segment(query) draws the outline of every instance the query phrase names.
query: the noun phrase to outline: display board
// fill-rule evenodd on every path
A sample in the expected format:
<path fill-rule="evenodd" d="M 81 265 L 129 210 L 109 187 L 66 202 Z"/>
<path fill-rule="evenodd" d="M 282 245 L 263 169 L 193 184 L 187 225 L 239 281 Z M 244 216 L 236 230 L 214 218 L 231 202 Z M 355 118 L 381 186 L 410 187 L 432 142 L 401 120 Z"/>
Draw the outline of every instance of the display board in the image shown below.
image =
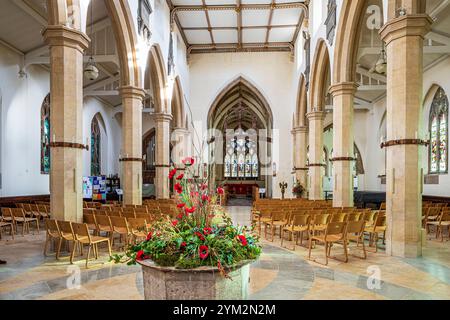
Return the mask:
<path fill-rule="evenodd" d="M 106 177 L 104 176 L 93 176 L 91 177 L 83 177 L 83 198 L 85 199 L 100 200 L 106 200 L 106 195 L 107 191 L 106 184 Z"/>

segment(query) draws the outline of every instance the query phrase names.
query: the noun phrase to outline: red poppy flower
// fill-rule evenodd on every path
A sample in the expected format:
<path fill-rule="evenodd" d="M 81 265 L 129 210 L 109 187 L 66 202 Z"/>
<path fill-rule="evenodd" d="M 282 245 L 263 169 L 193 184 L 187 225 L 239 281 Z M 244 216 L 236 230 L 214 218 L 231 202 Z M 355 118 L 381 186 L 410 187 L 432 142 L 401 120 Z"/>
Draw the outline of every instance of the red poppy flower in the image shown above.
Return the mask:
<path fill-rule="evenodd" d="M 182 180 L 184 176 L 184 174 L 182 173 L 175 178 L 178 180 Z"/>
<path fill-rule="evenodd" d="M 240 241 L 243 246 L 247 246 L 247 240 L 245 236 L 243 235 L 239 235 L 238 237 Z"/>
<path fill-rule="evenodd" d="M 194 206 L 190 208 L 186 207 L 185 208 L 185 212 L 188 213 L 194 213 L 196 209 L 196 207 Z"/>
<path fill-rule="evenodd" d="M 203 194 L 202 197 L 202 201 L 205 202 L 209 201 L 209 196 L 205 194 Z"/>
<path fill-rule="evenodd" d="M 182 208 L 185 207 L 185 203 L 181 203 L 177 205 L 178 208 Z"/>
<path fill-rule="evenodd" d="M 220 195 L 224 194 L 224 189 L 222 187 L 218 187 L 217 189 L 217 193 Z"/>
<path fill-rule="evenodd" d="M 200 259 L 204 260 L 208 257 L 209 253 L 209 249 L 208 246 L 204 245 L 203 245 L 199 247 L 199 255 Z"/>
<path fill-rule="evenodd" d="M 148 241 L 152 239 L 152 232 L 149 232 L 146 238 L 146 241 Z"/>
<path fill-rule="evenodd" d="M 212 233 L 212 229 L 208 227 L 205 227 L 203 230 L 204 234 L 207 235 Z"/>
<path fill-rule="evenodd" d="M 187 245 L 187 243 L 183 241 L 180 245 L 180 248 L 184 249 Z"/>
<path fill-rule="evenodd" d="M 177 171 L 177 169 L 175 168 L 169 172 L 169 179 L 172 179 L 175 175 Z"/>
<path fill-rule="evenodd" d="M 201 186 L 201 190 L 206 190 L 207 189 L 207 185 L 206 184 L 202 184 Z"/>
<path fill-rule="evenodd" d="M 144 256 L 144 252 L 143 250 L 139 250 L 136 255 L 136 260 L 140 261 L 143 260 Z"/>
<path fill-rule="evenodd" d="M 205 239 L 204 235 L 199 232 L 195 232 L 195 235 L 202 241 L 206 240 Z"/>
<path fill-rule="evenodd" d="M 183 189 L 180 183 L 178 183 L 174 185 L 174 188 L 177 193 L 181 194 L 183 191 Z"/>
<path fill-rule="evenodd" d="M 180 214 L 179 213 L 177 217 L 180 221 L 183 217 L 183 214 L 181 213 Z"/>
<path fill-rule="evenodd" d="M 172 223 L 173 226 L 176 227 L 178 223 L 178 220 L 173 220 Z"/>

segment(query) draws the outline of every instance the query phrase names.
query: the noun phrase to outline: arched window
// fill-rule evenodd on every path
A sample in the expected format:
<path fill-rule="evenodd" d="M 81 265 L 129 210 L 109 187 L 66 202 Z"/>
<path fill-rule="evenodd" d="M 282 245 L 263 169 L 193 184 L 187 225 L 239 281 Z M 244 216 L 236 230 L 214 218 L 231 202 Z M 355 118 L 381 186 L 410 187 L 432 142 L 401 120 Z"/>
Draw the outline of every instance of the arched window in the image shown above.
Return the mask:
<path fill-rule="evenodd" d="M 257 136 L 251 132 L 246 132 L 242 129 L 238 129 L 235 134 L 228 137 L 225 145 L 224 168 L 224 178 L 237 178 L 254 179 L 259 177 L 259 164 L 257 152 Z"/>
<path fill-rule="evenodd" d="M 92 120 L 91 125 L 91 162 L 91 176 L 97 176 L 101 175 L 101 140 L 100 127 L 97 114 Z"/>
<path fill-rule="evenodd" d="M 155 172 L 156 150 L 156 133 L 155 129 L 151 129 L 144 137 L 142 147 L 143 145 L 143 184 L 154 184 Z"/>
<path fill-rule="evenodd" d="M 41 174 L 49 174 L 50 170 L 50 144 L 49 146 L 50 140 L 50 93 L 45 98 L 42 104 L 41 109 Z"/>
<path fill-rule="evenodd" d="M 443 89 L 439 88 L 434 96 L 430 111 L 429 125 L 430 135 L 429 160 L 429 172 L 432 174 L 440 174 L 448 172 L 448 105 L 449 107 L 448 99 Z"/>

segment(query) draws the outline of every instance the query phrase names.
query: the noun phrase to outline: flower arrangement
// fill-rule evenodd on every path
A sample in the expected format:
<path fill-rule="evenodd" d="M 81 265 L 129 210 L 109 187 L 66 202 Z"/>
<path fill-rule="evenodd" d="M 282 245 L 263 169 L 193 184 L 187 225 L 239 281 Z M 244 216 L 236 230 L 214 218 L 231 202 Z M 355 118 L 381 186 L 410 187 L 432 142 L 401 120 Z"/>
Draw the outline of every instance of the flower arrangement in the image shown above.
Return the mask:
<path fill-rule="evenodd" d="M 180 173 L 175 169 L 170 170 L 169 179 L 177 179 L 173 189 L 177 195 L 177 202 L 178 214 L 175 218 L 165 217 L 152 224 L 151 229 L 144 241 L 130 246 L 124 254 L 112 256 L 115 262 L 124 262 L 131 264 L 147 259 L 154 261 L 157 265 L 185 269 L 191 269 L 203 266 L 217 267 L 223 275 L 227 275 L 227 268 L 235 265 L 240 262 L 257 259 L 261 252 L 261 248 L 258 237 L 248 228 L 233 225 L 231 218 L 226 215 L 222 207 L 216 205 L 219 196 L 224 193 L 223 187 L 218 187 L 215 191 L 211 192 L 206 179 L 193 178 L 194 157 L 183 159 L 184 173 Z"/>
<path fill-rule="evenodd" d="M 303 194 L 305 190 L 305 189 L 301 184 L 299 181 L 295 181 L 297 182 L 294 184 L 292 192 L 298 197 L 301 197 Z"/>

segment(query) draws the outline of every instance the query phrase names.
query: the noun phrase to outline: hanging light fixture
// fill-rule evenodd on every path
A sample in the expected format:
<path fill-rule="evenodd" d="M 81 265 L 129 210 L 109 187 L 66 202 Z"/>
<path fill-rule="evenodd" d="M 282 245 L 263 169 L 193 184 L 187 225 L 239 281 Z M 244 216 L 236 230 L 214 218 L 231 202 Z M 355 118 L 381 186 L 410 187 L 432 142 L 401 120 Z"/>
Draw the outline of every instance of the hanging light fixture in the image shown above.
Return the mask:
<path fill-rule="evenodd" d="M 386 52 L 383 45 L 382 51 L 381 49 L 380 55 L 377 61 L 373 67 L 371 68 L 369 72 L 372 73 L 376 73 L 384 75 L 387 73 L 387 63 Z"/>
<path fill-rule="evenodd" d="M 99 75 L 99 71 L 97 67 L 96 66 L 95 60 L 93 56 L 93 51 L 94 45 L 92 40 L 91 45 L 91 55 L 87 64 L 84 70 L 84 76 L 88 79 L 92 81 L 96 80 L 97 79 Z M 91 2 L 91 8 L 90 12 L 91 20 L 91 37 L 93 37 L 93 23 L 94 25 L 93 18 L 93 2 Z"/>

